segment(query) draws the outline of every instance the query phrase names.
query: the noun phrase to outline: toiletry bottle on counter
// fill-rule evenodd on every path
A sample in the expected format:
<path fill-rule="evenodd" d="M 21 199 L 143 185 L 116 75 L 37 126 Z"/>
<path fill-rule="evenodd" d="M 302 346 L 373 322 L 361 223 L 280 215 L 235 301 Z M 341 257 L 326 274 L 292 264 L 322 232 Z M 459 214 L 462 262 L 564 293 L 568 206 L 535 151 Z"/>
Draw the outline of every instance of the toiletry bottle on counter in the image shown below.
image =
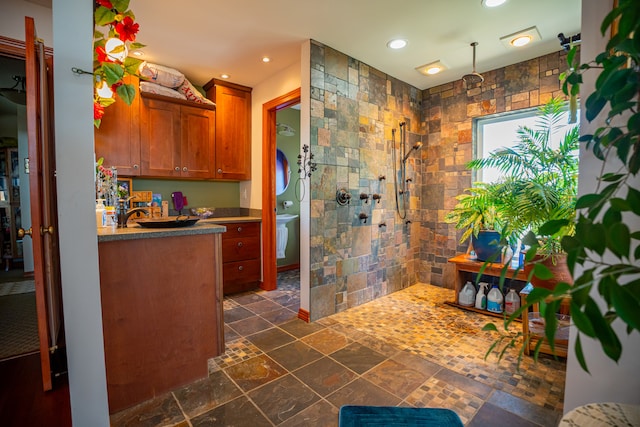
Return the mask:
<path fill-rule="evenodd" d="M 106 227 L 114 229 L 117 228 L 117 219 L 116 210 L 115 206 L 106 206 L 105 209 Z"/>
<path fill-rule="evenodd" d="M 102 228 L 106 227 L 106 215 L 105 206 L 103 202 L 103 199 L 97 199 L 96 202 L 96 224 L 98 228 Z"/>

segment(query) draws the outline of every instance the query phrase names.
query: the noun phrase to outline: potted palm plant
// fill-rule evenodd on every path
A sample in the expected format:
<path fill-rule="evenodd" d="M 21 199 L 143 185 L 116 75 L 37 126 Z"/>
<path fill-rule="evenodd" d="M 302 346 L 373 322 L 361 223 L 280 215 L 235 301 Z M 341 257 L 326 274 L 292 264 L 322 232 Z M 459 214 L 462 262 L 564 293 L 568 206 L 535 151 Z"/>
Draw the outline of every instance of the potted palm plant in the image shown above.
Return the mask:
<path fill-rule="evenodd" d="M 564 126 L 563 118 L 566 110 L 565 102 L 556 98 L 539 107 L 535 128 L 522 127 L 517 131 L 518 143 L 511 147 L 498 149 L 486 157 L 471 161 L 467 166 L 473 169 L 496 168 L 502 173 L 498 182 L 489 184 L 495 203 L 500 206 L 501 214 L 508 226 L 510 238 L 522 238 L 524 244 L 538 247 L 537 256 L 524 266 L 528 274 L 535 268 L 540 274 L 532 277 L 533 286 L 553 288 L 558 280 L 569 281 L 570 276 L 566 267 L 566 258 L 561 245 L 562 238 L 575 232 L 574 224 L 577 188 L 579 127 L 573 125 L 565 134 L 559 134 L 559 129 Z M 550 234 L 540 227 L 550 221 L 566 224 Z M 553 278 L 539 271 L 554 270 Z"/>
<path fill-rule="evenodd" d="M 501 246 L 499 243 L 502 235 L 506 234 L 502 213 L 501 199 L 496 196 L 496 186 L 480 183 L 475 187 L 466 189 L 464 193 L 456 197 L 458 202 L 453 210 L 446 215 L 445 221 L 449 223 L 455 223 L 456 229 L 464 230 L 459 241 L 461 244 L 471 238 L 471 244 L 476 256 L 479 261 L 500 261 Z"/>

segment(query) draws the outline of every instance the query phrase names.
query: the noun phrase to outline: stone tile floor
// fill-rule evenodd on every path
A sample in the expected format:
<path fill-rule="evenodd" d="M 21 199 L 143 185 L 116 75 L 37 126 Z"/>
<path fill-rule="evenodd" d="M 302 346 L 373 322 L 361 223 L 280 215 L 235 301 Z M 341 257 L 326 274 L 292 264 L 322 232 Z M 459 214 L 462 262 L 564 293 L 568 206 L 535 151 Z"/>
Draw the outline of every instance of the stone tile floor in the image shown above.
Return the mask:
<path fill-rule="evenodd" d="M 344 404 L 449 408 L 456 411 L 466 426 L 556 426 L 562 413 L 566 363 L 541 356 L 537 363 L 526 356 L 517 370 L 517 351 L 508 352 L 499 364 L 493 355 L 485 361 L 483 356 L 495 338 L 491 333 L 480 330 L 491 319 L 481 314 L 462 311 L 443 303 L 453 298 L 453 291 L 423 284 L 416 285 L 366 304 L 308 324 L 297 319 L 299 300 L 299 277 L 297 271 L 280 273 L 277 291 L 257 291 L 232 296 L 224 299 L 226 353 L 210 361 L 208 378 L 111 416 L 112 426 L 338 426 L 338 409 Z"/>

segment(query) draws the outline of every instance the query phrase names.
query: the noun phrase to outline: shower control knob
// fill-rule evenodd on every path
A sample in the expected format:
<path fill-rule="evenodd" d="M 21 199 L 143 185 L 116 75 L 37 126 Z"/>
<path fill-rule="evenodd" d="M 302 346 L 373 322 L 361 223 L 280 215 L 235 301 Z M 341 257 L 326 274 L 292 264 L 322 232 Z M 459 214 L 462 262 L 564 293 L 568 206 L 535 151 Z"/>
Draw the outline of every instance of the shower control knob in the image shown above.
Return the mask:
<path fill-rule="evenodd" d="M 349 203 L 352 196 L 343 188 L 336 191 L 336 200 L 339 205 L 343 206 Z"/>
<path fill-rule="evenodd" d="M 377 201 L 377 203 L 380 203 L 381 197 L 381 195 L 379 194 L 373 194 L 372 197 L 373 200 Z"/>

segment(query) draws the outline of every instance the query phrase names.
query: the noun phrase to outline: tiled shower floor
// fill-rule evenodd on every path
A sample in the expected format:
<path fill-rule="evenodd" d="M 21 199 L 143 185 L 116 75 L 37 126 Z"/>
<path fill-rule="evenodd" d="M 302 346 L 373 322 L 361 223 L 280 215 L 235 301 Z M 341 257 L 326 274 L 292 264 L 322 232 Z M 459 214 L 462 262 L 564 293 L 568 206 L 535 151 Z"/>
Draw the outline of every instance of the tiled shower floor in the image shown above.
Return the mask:
<path fill-rule="evenodd" d="M 112 426 L 338 426 L 338 408 L 344 404 L 451 408 L 470 426 L 556 426 L 562 412 L 565 375 L 565 362 L 541 357 L 537 363 L 526 357 L 517 371 L 515 351 L 498 364 L 493 356 L 484 361 L 484 354 L 494 340 L 491 333 L 480 330 L 490 319 L 480 314 L 461 311 L 443 303 L 453 298 L 453 291 L 423 284 L 419 284 L 369 303 L 309 324 L 296 319 L 299 302 L 299 277 L 296 271 L 280 273 L 278 290 L 270 292 L 258 291 L 233 296 L 224 300 L 226 353 L 210 362 L 210 377 L 112 416 Z"/>

